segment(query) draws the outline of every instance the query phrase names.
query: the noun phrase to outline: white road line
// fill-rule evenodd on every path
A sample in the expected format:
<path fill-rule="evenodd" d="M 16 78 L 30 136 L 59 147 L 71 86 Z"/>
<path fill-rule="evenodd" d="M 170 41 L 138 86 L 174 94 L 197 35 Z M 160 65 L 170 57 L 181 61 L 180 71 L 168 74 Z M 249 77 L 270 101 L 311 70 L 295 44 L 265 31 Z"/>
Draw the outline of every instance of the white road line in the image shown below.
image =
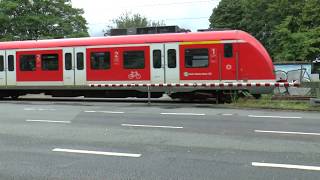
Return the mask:
<path fill-rule="evenodd" d="M 98 111 L 83 111 L 87 113 L 93 113 Z"/>
<path fill-rule="evenodd" d="M 36 110 L 43 111 L 56 111 L 56 109 L 43 109 L 40 108 Z"/>
<path fill-rule="evenodd" d="M 25 120 L 28 122 L 37 122 L 52 123 L 66 123 L 67 124 L 72 122 L 70 121 L 61 121 L 47 120 Z"/>
<path fill-rule="evenodd" d="M 232 116 L 234 114 L 221 114 L 224 116 Z"/>
<path fill-rule="evenodd" d="M 253 115 L 248 115 L 248 117 L 261 118 L 273 118 L 288 119 L 300 119 L 303 117 L 296 117 L 282 116 L 267 116 Z"/>
<path fill-rule="evenodd" d="M 184 115 L 197 116 L 204 116 L 207 114 L 203 114 L 189 113 L 161 113 L 159 114 L 166 115 Z"/>
<path fill-rule="evenodd" d="M 183 127 L 168 126 L 162 126 L 148 125 L 142 125 L 128 124 L 121 124 L 121 126 L 134 127 L 139 127 L 154 128 L 160 128 L 175 129 L 183 129 Z"/>
<path fill-rule="evenodd" d="M 282 164 L 266 163 L 252 162 L 252 166 L 261 167 L 266 167 L 281 168 L 292 169 L 309 170 L 316 171 L 320 171 L 320 167 L 314 166 L 295 165 L 286 164 Z"/>
<path fill-rule="evenodd" d="M 85 111 L 83 112 L 90 113 L 101 113 L 114 114 L 122 114 L 125 112 L 111 111 Z"/>
<path fill-rule="evenodd" d="M 28 111 L 32 111 L 37 109 L 29 108 L 24 108 L 24 110 Z"/>
<path fill-rule="evenodd" d="M 303 135 L 309 135 L 320 136 L 320 133 L 310 133 L 300 132 L 296 132 L 280 131 L 274 131 L 258 130 L 254 130 L 255 132 L 260 133 L 267 133 L 282 134 L 288 134 Z"/>
<path fill-rule="evenodd" d="M 29 111 L 56 111 L 56 109 L 51 109 L 37 108 L 24 108 L 24 110 Z"/>
<path fill-rule="evenodd" d="M 124 112 L 110 111 L 97 111 L 103 113 L 117 114 L 123 114 Z"/>
<path fill-rule="evenodd" d="M 66 149 L 56 148 L 51 151 L 56 152 L 64 152 L 71 153 L 88 154 L 101 155 L 110 156 L 127 157 L 134 157 L 136 158 L 141 157 L 141 154 L 124 153 L 112 152 L 95 151 L 82 150 L 68 149 Z"/>

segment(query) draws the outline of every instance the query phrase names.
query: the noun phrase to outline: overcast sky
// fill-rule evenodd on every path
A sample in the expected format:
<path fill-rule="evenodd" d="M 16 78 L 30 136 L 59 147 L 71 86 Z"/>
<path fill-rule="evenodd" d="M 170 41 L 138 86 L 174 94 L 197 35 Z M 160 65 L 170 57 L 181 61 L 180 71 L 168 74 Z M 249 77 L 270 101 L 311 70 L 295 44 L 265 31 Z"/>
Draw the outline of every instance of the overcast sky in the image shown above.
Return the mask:
<path fill-rule="evenodd" d="M 198 29 L 208 28 L 210 24 L 208 20 L 212 12 L 212 9 L 217 6 L 220 0 L 147 0 L 84 0 L 72 0 L 73 7 L 82 8 L 85 12 L 84 16 L 88 23 L 90 36 L 103 36 L 102 30 L 108 25 L 112 25 L 112 19 L 116 18 L 124 12 L 140 13 L 141 15 L 145 16 L 150 20 L 159 21 L 163 20 L 166 25 L 177 25 L 182 28 L 186 28 L 195 31 Z"/>

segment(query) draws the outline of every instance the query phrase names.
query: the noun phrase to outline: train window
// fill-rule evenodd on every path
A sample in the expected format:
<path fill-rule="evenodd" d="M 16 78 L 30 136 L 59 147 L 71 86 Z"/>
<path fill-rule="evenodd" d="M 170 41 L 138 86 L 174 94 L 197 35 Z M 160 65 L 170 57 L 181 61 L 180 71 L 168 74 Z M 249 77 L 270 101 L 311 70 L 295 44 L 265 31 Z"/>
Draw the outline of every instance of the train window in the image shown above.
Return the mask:
<path fill-rule="evenodd" d="M 145 65 L 145 58 L 144 51 L 125 51 L 123 55 L 124 63 L 124 68 L 127 69 L 144 69 Z"/>
<path fill-rule="evenodd" d="M 36 69 L 36 59 L 35 55 L 21 55 L 20 58 L 20 70 L 23 71 L 35 71 Z"/>
<path fill-rule="evenodd" d="M 100 69 L 110 69 L 110 52 L 92 52 L 91 55 L 91 69 L 99 70 Z"/>
<path fill-rule="evenodd" d="M 8 70 L 10 71 L 14 71 L 14 56 L 13 55 L 9 55 L 8 58 Z"/>
<path fill-rule="evenodd" d="M 161 68 L 161 50 L 153 50 L 153 68 L 157 69 Z"/>
<path fill-rule="evenodd" d="M 201 68 L 208 67 L 209 63 L 209 56 L 208 49 L 204 49 L 205 48 L 201 49 L 185 49 L 185 67 L 188 68 Z"/>
<path fill-rule="evenodd" d="M 169 49 L 167 53 L 168 59 L 168 68 L 176 68 L 176 50 L 174 49 Z"/>
<path fill-rule="evenodd" d="M 233 45 L 229 43 L 230 44 L 224 44 L 224 56 L 225 58 L 229 58 L 233 57 Z"/>
<path fill-rule="evenodd" d="M 65 53 L 65 70 L 71 70 L 72 68 L 72 54 L 70 53 Z"/>
<path fill-rule="evenodd" d="M 83 70 L 84 68 L 84 54 L 82 52 L 78 52 L 80 53 L 77 53 L 77 70 Z"/>
<path fill-rule="evenodd" d="M 4 56 L 0 56 L 0 71 L 4 71 Z"/>
<path fill-rule="evenodd" d="M 54 71 L 59 69 L 58 54 L 43 54 L 41 57 L 42 66 L 42 70 L 50 71 Z"/>

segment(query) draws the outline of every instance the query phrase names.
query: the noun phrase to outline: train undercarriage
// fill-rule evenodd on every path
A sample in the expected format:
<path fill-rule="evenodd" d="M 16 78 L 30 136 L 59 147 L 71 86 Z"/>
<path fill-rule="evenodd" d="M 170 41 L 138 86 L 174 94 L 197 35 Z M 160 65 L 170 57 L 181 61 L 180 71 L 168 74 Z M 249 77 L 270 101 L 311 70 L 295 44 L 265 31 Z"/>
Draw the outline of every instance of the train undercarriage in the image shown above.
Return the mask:
<path fill-rule="evenodd" d="M 89 98 L 128 98 L 132 97 L 137 98 L 148 98 L 148 92 L 144 92 L 136 90 L 39 90 L 36 89 L 32 90 L 0 90 L 0 98 L 8 98 L 17 99 L 21 96 L 29 94 L 40 94 L 49 95 L 53 97 L 77 97 L 81 96 Z M 165 93 L 171 98 L 175 100 L 188 101 L 206 101 L 210 100 L 219 103 L 230 103 L 242 97 L 248 96 L 250 93 L 245 90 L 194 90 L 196 91 L 184 92 L 150 92 L 150 98 L 161 98 Z M 252 94 L 252 96 L 256 98 L 260 98 L 262 94 Z"/>

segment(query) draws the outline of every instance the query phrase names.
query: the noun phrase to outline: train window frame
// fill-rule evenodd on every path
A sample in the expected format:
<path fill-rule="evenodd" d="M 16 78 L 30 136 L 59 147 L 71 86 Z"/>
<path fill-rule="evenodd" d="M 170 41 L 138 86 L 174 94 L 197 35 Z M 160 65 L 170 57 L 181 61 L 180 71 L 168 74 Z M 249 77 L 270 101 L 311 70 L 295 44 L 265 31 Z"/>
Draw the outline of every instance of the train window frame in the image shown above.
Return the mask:
<path fill-rule="evenodd" d="M 59 71 L 59 54 L 53 53 L 51 54 L 41 54 L 41 70 L 44 71 Z"/>
<path fill-rule="evenodd" d="M 72 53 L 65 53 L 65 70 L 72 70 Z"/>
<path fill-rule="evenodd" d="M 36 55 L 32 54 L 23 54 L 19 56 L 19 63 L 20 71 L 26 72 L 31 71 L 36 71 Z"/>
<path fill-rule="evenodd" d="M 225 44 L 224 45 L 224 57 L 227 58 L 231 58 L 234 56 L 233 53 L 234 55 L 233 50 L 233 44 L 231 43 L 227 43 Z"/>
<path fill-rule="evenodd" d="M 4 70 L 4 56 L 2 55 L 0 55 L 0 72 L 3 72 Z"/>
<path fill-rule="evenodd" d="M 162 51 L 160 49 L 157 49 L 153 50 L 153 68 L 156 69 L 161 69 L 162 67 Z M 157 53 L 159 54 L 156 54 Z"/>
<path fill-rule="evenodd" d="M 176 49 L 168 49 L 167 52 L 167 58 L 168 68 L 176 68 L 177 66 L 177 54 Z"/>
<path fill-rule="evenodd" d="M 77 70 L 84 70 L 84 53 L 82 52 L 77 52 Z"/>
<path fill-rule="evenodd" d="M 145 69 L 145 67 L 146 61 L 145 50 L 130 50 L 128 51 L 124 51 L 123 54 L 123 65 L 124 69 Z M 140 60 L 142 59 L 135 59 L 129 56 L 131 53 L 131 56 L 135 54 L 136 55 L 144 55 L 141 57 L 137 57 L 139 58 L 143 58 L 143 61 Z M 134 66 L 133 66 L 135 62 L 139 62 Z M 144 63 L 139 63 L 142 62 Z M 128 63 L 129 62 L 131 63 Z"/>
<path fill-rule="evenodd" d="M 8 55 L 8 71 L 14 71 L 15 70 L 14 65 L 14 55 Z"/>
<path fill-rule="evenodd" d="M 111 55 L 110 51 L 105 51 L 103 52 L 91 52 L 90 55 L 90 68 L 93 70 L 107 70 L 111 68 Z M 95 58 L 100 58 L 103 57 L 103 59 L 97 59 Z M 94 66 L 97 65 L 99 66 Z M 97 56 L 98 55 L 100 56 Z M 94 58 L 96 59 L 93 59 Z"/>
<path fill-rule="evenodd" d="M 208 68 L 209 66 L 209 49 L 207 48 L 186 48 L 184 51 L 185 64 L 185 68 Z M 197 65 L 194 66 L 193 63 L 195 61 L 205 61 L 205 63 Z M 199 52 L 194 52 L 196 51 L 206 51 L 206 54 L 200 54 L 199 56 Z M 203 58 L 203 57 L 207 57 L 208 58 Z M 202 53 L 204 52 L 200 52 Z M 191 60 L 190 59 L 191 56 Z M 195 58 L 196 57 L 198 58 Z M 190 63 L 191 62 L 191 65 Z"/>

